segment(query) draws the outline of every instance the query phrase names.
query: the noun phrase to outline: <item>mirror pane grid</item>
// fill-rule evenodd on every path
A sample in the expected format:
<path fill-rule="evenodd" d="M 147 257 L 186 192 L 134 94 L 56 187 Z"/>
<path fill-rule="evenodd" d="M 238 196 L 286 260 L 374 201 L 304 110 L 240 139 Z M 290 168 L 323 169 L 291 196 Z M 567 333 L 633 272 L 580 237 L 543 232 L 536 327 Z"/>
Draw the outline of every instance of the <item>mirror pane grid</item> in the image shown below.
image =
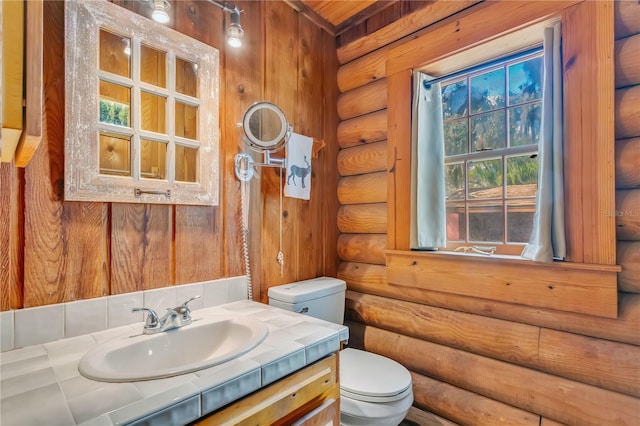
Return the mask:
<path fill-rule="evenodd" d="M 165 97 L 155 94 L 143 91 L 140 93 L 141 103 L 141 129 L 162 134 L 166 134 L 166 116 L 167 100 Z"/>
<path fill-rule="evenodd" d="M 176 92 L 193 97 L 197 97 L 198 95 L 197 89 L 198 85 L 198 64 L 176 57 L 176 67 L 175 86 Z"/>
<path fill-rule="evenodd" d="M 140 80 L 147 83 L 163 88 L 167 88 L 167 64 L 166 53 L 144 44 L 141 44 L 140 49 Z"/>
<path fill-rule="evenodd" d="M 198 107 L 177 101 L 175 103 L 175 136 L 194 140 L 198 140 L 197 128 L 198 130 Z"/>
<path fill-rule="evenodd" d="M 163 142 L 153 141 L 145 139 L 140 139 L 140 174 L 141 178 L 165 180 L 167 176 L 166 169 L 166 162 L 167 144 Z"/>
<path fill-rule="evenodd" d="M 99 122 L 127 127 L 131 127 L 131 89 L 127 87 L 113 83 L 101 80 L 99 84 Z"/>
<path fill-rule="evenodd" d="M 99 141 L 100 146 L 99 153 L 100 174 L 106 175 L 125 176 L 131 176 L 130 158 L 131 148 L 131 137 L 105 132 L 100 132 Z"/>
<path fill-rule="evenodd" d="M 199 149 L 195 148 L 192 148 L 176 144 L 175 147 L 175 180 L 185 182 L 198 182 L 197 169 Z"/>
<path fill-rule="evenodd" d="M 131 38 L 115 34 L 111 32 L 101 28 L 99 34 L 99 69 L 105 71 L 129 78 L 131 77 Z"/>

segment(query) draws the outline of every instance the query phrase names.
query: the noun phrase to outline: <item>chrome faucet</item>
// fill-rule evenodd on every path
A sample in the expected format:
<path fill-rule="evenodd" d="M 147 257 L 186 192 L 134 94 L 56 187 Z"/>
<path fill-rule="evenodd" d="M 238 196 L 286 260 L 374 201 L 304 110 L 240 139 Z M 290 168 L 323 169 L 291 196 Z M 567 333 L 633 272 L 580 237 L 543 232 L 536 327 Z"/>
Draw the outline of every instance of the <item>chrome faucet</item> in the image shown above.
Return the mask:
<path fill-rule="evenodd" d="M 156 332 L 160 331 L 159 325 L 159 321 L 158 317 L 156 313 L 153 309 L 141 307 L 134 307 L 131 312 L 145 311 L 148 315 L 145 321 L 144 329 L 143 330 L 144 334 L 152 334 Z"/>
<path fill-rule="evenodd" d="M 144 324 L 143 333 L 146 334 L 152 334 L 173 329 L 182 327 L 188 325 L 192 322 L 190 308 L 188 307 L 188 303 L 201 297 L 198 295 L 186 301 L 180 306 L 173 308 L 167 308 L 167 311 L 160 319 L 154 310 L 149 308 L 139 307 L 132 308 L 132 312 L 142 311 L 147 312 L 147 317 Z"/>

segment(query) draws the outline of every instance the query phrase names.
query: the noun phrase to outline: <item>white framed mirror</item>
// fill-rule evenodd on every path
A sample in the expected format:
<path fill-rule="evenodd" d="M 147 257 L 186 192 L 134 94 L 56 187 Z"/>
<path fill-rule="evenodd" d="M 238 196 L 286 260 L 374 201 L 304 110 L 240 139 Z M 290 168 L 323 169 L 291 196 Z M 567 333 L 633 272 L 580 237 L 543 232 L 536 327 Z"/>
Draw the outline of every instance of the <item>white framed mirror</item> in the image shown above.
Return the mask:
<path fill-rule="evenodd" d="M 72 0 L 65 3 L 65 194 L 66 200 L 174 204 L 217 205 L 219 196 L 219 52 L 214 48 L 107 1 Z"/>

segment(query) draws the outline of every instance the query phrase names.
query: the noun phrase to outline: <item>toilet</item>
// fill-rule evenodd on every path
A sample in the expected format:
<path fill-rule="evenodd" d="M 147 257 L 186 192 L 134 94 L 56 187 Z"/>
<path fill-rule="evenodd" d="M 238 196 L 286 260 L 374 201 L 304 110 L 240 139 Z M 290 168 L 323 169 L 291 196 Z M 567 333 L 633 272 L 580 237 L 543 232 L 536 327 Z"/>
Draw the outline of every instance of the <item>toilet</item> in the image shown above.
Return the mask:
<path fill-rule="evenodd" d="M 345 426 L 397 426 L 405 417 L 413 402 L 413 396 L 410 372 L 394 360 L 372 353 L 347 347 L 340 352 L 340 388 L 341 424 Z M 343 280 L 326 277 L 312 279 L 268 288 L 269 305 L 305 314 L 339 324 L 343 324 L 346 284 Z"/>

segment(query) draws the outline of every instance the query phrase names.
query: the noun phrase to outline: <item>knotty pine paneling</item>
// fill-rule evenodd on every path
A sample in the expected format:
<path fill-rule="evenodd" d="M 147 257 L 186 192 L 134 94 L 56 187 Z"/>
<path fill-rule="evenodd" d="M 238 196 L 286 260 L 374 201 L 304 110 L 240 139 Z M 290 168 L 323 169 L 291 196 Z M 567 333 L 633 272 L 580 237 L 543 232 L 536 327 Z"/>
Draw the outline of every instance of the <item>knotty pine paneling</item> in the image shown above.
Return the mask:
<path fill-rule="evenodd" d="M 262 228 L 269 231 L 262 234 L 262 273 L 272 278 L 267 285 L 271 285 L 294 281 L 297 275 L 295 267 L 298 261 L 298 252 L 295 246 L 299 233 L 298 223 L 300 211 L 293 206 L 299 205 L 296 199 L 286 198 L 282 199 L 282 211 L 279 192 L 286 179 L 287 171 L 283 169 L 264 168 L 261 173 L 261 192 L 264 196 L 262 201 L 264 206 Z M 265 90 L 264 98 L 279 105 L 290 123 L 295 126 L 297 122 L 298 82 L 290 73 L 295 72 L 299 69 L 299 61 L 296 35 L 299 34 L 299 23 L 296 13 L 286 4 L 279 2 L 265 2 L 265 33 L 265 68 L 269 83 Z M 277 258 L 280 249 L 284 255 L 282 270 Z M 262 298 L 266 297 L 266 290 L 262 288 Z M 281 31 L 282 28 L 290 28 L 287 32 Z"/>
<path fill-rule="evenodd" d="M 325 142 L 327 147 L 319 153 L 319 158 L 323 158 L 323 168 L 324 184 L 327 188 L 336 189 L 332 192 L 326 192 L 323 198 L 321 210 L 324 217 L 338 211 L 339 205 L 337 197 L 337 189 L 339 176 L 336 165 L 340 148 L 337 137 L 337 129 L 339 122 L 337 107 L 339 92 L 336 82 L 336 78 L 338 67 L 338 60 L 335 45 L 335 38 L 327 33 L 322 33 L 325 59 L 323 73 L 324 96 L 326 97 L 326 102 L 323 108 Z M 323 220 L 323 238 L 324 250 L 323 267 L 325 275 L 335 277 L 340 263 L 336 245 L 340 233 L 336 222 L 329 220 Z"/>
<path fill-rule="evenodd" d="M 298 101 L 296 107 L 297 126 L 294 131 L 313 137 L 324 133 L 324 117 L 319 117 L 318 112 L 324 110 L 323 93 L 325 87 L 323 58 L 313 51 L 311 47 L 320 45 L 325 31 L 316 26 L 299 23 L 299 36 L 296 43 L 298 62 Z M 322 275 L 324 269 L 322 253 L 326 246 L 324 242 L 322 202 L 326 173 L 335 174 L 333 170 L 317 173 L 313 166 L 314 159 L 307 158 L 312 165 L 310 177 L 310 187 L 311 193 L 309 202 L 299 202 L 299 215 L 296 224 L 298 228 L 298 242 L 295 246 L 297 253 L 298 264 L 296 280 L 309 279 Z M 317 262 L 302 262 L 306 256 Z M 335 198 L 335 193 L 326 196 Z M 335 111 L 335 103 L 330 108 Z M 266 297 L 262 300 L 268 302 Z M 268 288 L 264 285 L 263 290 Z"/>
<path fill-rule="evenodd" d="M 258 300 L 263 282 L 271 284 L 326 274 L 335 275 L 338 261 L 335 244 L 337 240 L 337 173 L 335 169 L 337 154 L 337 85 L 335 79 L 337 65 L 335 40 L 282 2 L 256 2 L 247 0 L 235 3 L 244 10 L 242 17 L 245 34 L 243 48 L 236 50 L 227 47 L 224 30 L 229 18 L 218 8 L 203 1 L 172 1 L 170 27 L 217 48 L 221 53 L 220 110 L 221 141 L 220 154 L 221 174 L 220 205 L 215 207 L 139 205 L 108 203 L 65 202 L 63 197 L 64 117 L 64 2 L 44 1 L 45 31 L 44 41 L 45 131 L 43 142 L 25 171 L 9 164 L 2 164 L 1 254 L 10 261 L 2 276 L 0 309 L 4 310 L 63 302 L 244 274 L 240 205 L 240 184 L 234 176 L 233 159 L 237 153 L 245 150 L 236 126 L 247 107 L 260 100 L 272 101 L 282 107 L 295 130 L 325 141 L 328 145 L 313 162 L 313 192 L 311 201 L 284 198 L 284 228 L 285 274 L 281 275 L 275 258 L 279 240 L 279 185 L 283 182 L 272 168 L 262 172 L 262 179 L 251 182 L 250 231 L 254 293 Z M 152 11 L 146 4 L 119 0 L 113 2 L 148 17 Z"/>
<path fill-rule="evenodd" d="M 23 214 L 24 218 L 24 264 L 23 303 L 24 307 L 36 306 L 102 296 L 109 293 L 109 270 L 108 265 L 107 205 L 102 203 L 68 203 L 63 202 L 64 156 L 64 57 L 60 54 L 64 41 L 64 11 L 62 2 L 44 2 L 44 62 L 45 102 L 44 106 L 45 128 L 43 142 L 24 171 L 25 177 Z"/>
<path fill-rule="evenodd" d="M 21 243 L 24 231 L 22 211 L 22 193 L 20 189 L 23 182 L 23 173 L 11 163 L 0 163 L 0 213 L 0 310 L 14 309 L 22 306 L 23 259 Z"/>
<path fill-rule="evenodd" d="M 173 267 L 171 260 L 171 231 L 173 227 L 173 206 L 162 205 L 114 203 L 111 207 L 111 259 L 112 283 L 111 294 L 117 294 L 165 287 L 171 285 L 174 281 L 172 277 Z"/>
<path fill-rule="evenodd" d="M 242 2 L 245 12 L 242 17 L 244 27 L 252 29 L 251 35 L 246 31 L 242 49 L 226 49 L 223 61 L 221 80 L 221 92 L 224 107 L 221 111 L 221 137 L 223 141 L 221 153 L 224 164 L 222 186 L 225 207 L 220 213 L 221 218 L 219 225 L 222 230 L 223 246 L 235 254 L 229 255 L 219 250 L 225 273 L 230 276 L 245 274 L 245 269 L 242 254 L 242 240 L 240 183 L 237 179 L 228 177 L 234 176 L 233 162 L 235 155 L 245 149 L 238 133 L 237 123 L 242 121 L 243 115 L 247 108 L 258 99 L 264 99 L 265 79 L 264 63 L 266 54 L 262 35 L 265 29 L 264 14 L 264 5 L 259 2 Z M 250 238 L 250 249 L 253 271 L 261 271 L 261 231 L 263 212 L 261 205 L 262 194 L 260 190 L 261 181 L 254 179 L 251 183 L 251 213 L 249 217 L 251 233 Z M 259 285 L 261 278 L 260 274 L 254 274 L 254 284 Z"/>
<path fill-rule="evenodd" d="M 180 284 L 203 281 L 216 277 L 223 277 L 223 259 L 224 251 L 220 249 L 223 243 L 223 209 L 219 206 L 214 207 L 202 206 L 174 206 L 174 226 L 175 284 Z M 202 2 L 174 2 L 174 20 L 176 30 L 209 45 L 216 46 L 224 46 L 223 23 L 223 14 Z M 226 92 L 225 67 L 221 66 L 220 80 L 221 108 L 220 114 L 221 140 L 225 142 L 227 138 L 228 124 L 225 119 L 222 106 L 225 99 L 229 99 Z M 227 168 L 232 159 L 226 158 L 229 151 L 236 147 L 231 144 L 222 143 L 220 164 Z M 253 22 L 256 14 L 251 11 L 243 16 Z M 234 268 L 228 275 L 239 275 L 243 272 L 234 272 L 239 268 Z M 255 35 L 247 34 L 247 40 L 255 40 Z M 200 29 L 209 27 L 211 31 L 204 31 Z M 249 60 L 249 56 L 245 52 L 244 59 Z M 220 194 L 224 193 L 226 189 L 220 189 Z M 237 215 L 236 209 L 230 209 Z M 234 156 L 238 149 L 233 149 Z M 225 202 L 221 196 L 221 204 Z M 228 60 L 228 54 L 223 56 Z"/>

